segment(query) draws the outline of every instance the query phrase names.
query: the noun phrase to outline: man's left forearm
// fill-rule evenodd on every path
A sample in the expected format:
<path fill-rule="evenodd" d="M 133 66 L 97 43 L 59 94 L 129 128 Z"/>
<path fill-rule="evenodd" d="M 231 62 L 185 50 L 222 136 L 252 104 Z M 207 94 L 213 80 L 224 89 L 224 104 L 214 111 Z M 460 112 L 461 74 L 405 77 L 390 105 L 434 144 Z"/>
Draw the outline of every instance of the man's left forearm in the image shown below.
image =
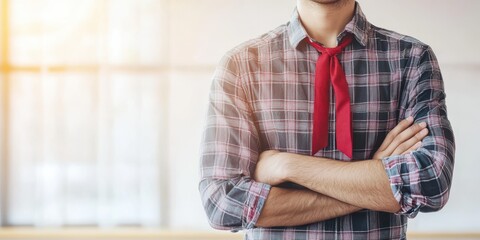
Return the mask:
<path fill-rule="evenodd" d="M 389 180 L 381 160 L 372 160 L 349 162 L 345 162 L 334 160 L 289 153 L 279 153 L 277 157 L 280 158 L 286 162 L 285 180 L 299 184 L 312 190 L 350 204 L 360 207 L 378 211 L 393 212 L 397 212 L 400 207 L 394 197 L 390 187 Z"/>
<path fill-rule="evenodd" d="M 348 162 L 301 155 L 273 150 L 268 150 L 261 153 L 254 174 L 255 180 L 272 185 L 277 185 L 287 181 L 296 183 L 319 193 L 358 207 L 379 211 L 398 212 L 400 208 L 399 204 L 393 195 L 390 185 L 389 177 L 380 159 L 391 156 L 404 154 L 418 149 L 421 145 L 420 141 L 428 134 L 425 123 L 414 124 L 413 117 L 409 117 L 403 120 L 388 133 L 379 149 L 374 154 L 374 160 Z"/>

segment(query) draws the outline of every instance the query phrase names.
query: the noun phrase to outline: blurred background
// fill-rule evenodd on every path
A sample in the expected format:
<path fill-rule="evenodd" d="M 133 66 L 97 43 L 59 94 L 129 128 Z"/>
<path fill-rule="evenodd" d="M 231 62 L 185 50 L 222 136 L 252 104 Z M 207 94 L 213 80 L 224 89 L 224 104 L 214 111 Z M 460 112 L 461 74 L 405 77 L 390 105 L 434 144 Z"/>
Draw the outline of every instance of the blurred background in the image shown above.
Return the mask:
<path fill-rule="evenodd" d="M 0 238 L 69 238 L 82 237 L 86 239 L 108 238 L 205 239 L 241 239 L 242 235 L 210 230 L 204 213 L 197 190 L 199 147 L 212 73 L 221 56 L 228 50 L 244 41 L 257 36 L 288 21 L 295 6 L 295 0 L 81 0 L 0 0 L 0 224 Z M 444 76 L 449 116 L 455 131 L 457 143 L 456 165 L 449 204 L 439 213 L 421 214 L 409 223 L 409 237 L 414 238 L 480 239 L 480 192 L 477 187 L 480 182 L 478 153 L 480 113 L 474 111 L 480 104 L 480 59 L 479 0 L 403 0 L 358 0 L 372 24 L 413 36 L 430 45 L 436 53 Z"/>

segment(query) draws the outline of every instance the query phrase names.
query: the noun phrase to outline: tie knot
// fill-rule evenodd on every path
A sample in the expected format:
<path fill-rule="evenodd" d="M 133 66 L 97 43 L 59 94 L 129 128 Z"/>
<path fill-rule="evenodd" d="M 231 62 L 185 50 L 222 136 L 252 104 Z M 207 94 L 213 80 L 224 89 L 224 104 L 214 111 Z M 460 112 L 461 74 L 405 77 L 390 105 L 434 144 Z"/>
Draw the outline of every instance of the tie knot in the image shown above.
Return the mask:
<path fill-rule="evenodd" d="M 338 54 L 339 53 L 347 46 L 353 41 L 352 37 L 350 34 L 346 34 L 341 41 L 338 45 L 338 46 L 331 48 L 327 48 L 316 42 L 314 42 L 309 38 L 307 38 L 308 42 L 316 49 L 323 54 L 328 54 L 329 56 L 333 56 Z"/>

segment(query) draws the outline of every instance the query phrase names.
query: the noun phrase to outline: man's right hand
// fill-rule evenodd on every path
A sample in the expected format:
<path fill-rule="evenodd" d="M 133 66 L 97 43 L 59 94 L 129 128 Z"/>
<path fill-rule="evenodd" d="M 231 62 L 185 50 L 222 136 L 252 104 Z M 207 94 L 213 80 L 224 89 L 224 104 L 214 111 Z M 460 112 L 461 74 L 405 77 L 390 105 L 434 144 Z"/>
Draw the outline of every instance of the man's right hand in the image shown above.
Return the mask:
<path fill-rule="evenodd" d="M 417 124 L 413 124 L 413 117 L 410 116 L 402 121 L 393 129 L 389 132 L 382 144 L 375 154 L 374 153 L 373 159 L 381 159 L 385 157 L 402 154 L 404 154 L 417 149 L 421 146 L 421 140 L 428 134 L 428 130 L 426 127 L 426 123 L 424 122 Z"/>

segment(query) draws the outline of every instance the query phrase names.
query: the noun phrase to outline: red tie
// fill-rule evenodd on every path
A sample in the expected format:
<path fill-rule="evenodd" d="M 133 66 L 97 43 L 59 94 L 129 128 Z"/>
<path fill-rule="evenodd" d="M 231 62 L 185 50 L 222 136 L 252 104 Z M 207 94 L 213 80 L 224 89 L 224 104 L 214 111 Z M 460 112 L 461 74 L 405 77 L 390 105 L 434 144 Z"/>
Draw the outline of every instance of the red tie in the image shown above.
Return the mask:
<path fill-rule="evenodd" d="M 341 52 L 344 48 L 352 42 L 352 36 L 348 34 L 342 40 L 337 47 L 331 48 L 326 48 L 315 42 L 307 38 L 310 44 L 321 53 L 316 63 L 315 78 L 315 94 L 313 120 L 312 147 L 312 155 L 328 145 L 329 99 L 330 101 L 329 90 L 329 85 L 332 81 L 336 102 L 335 108 L 336 110 L 336 138 L 337 148 L 347 156 L 352 159 L 352 137 L 351 114 L 349 90 L 344 71 L 336 55 Z"/>

